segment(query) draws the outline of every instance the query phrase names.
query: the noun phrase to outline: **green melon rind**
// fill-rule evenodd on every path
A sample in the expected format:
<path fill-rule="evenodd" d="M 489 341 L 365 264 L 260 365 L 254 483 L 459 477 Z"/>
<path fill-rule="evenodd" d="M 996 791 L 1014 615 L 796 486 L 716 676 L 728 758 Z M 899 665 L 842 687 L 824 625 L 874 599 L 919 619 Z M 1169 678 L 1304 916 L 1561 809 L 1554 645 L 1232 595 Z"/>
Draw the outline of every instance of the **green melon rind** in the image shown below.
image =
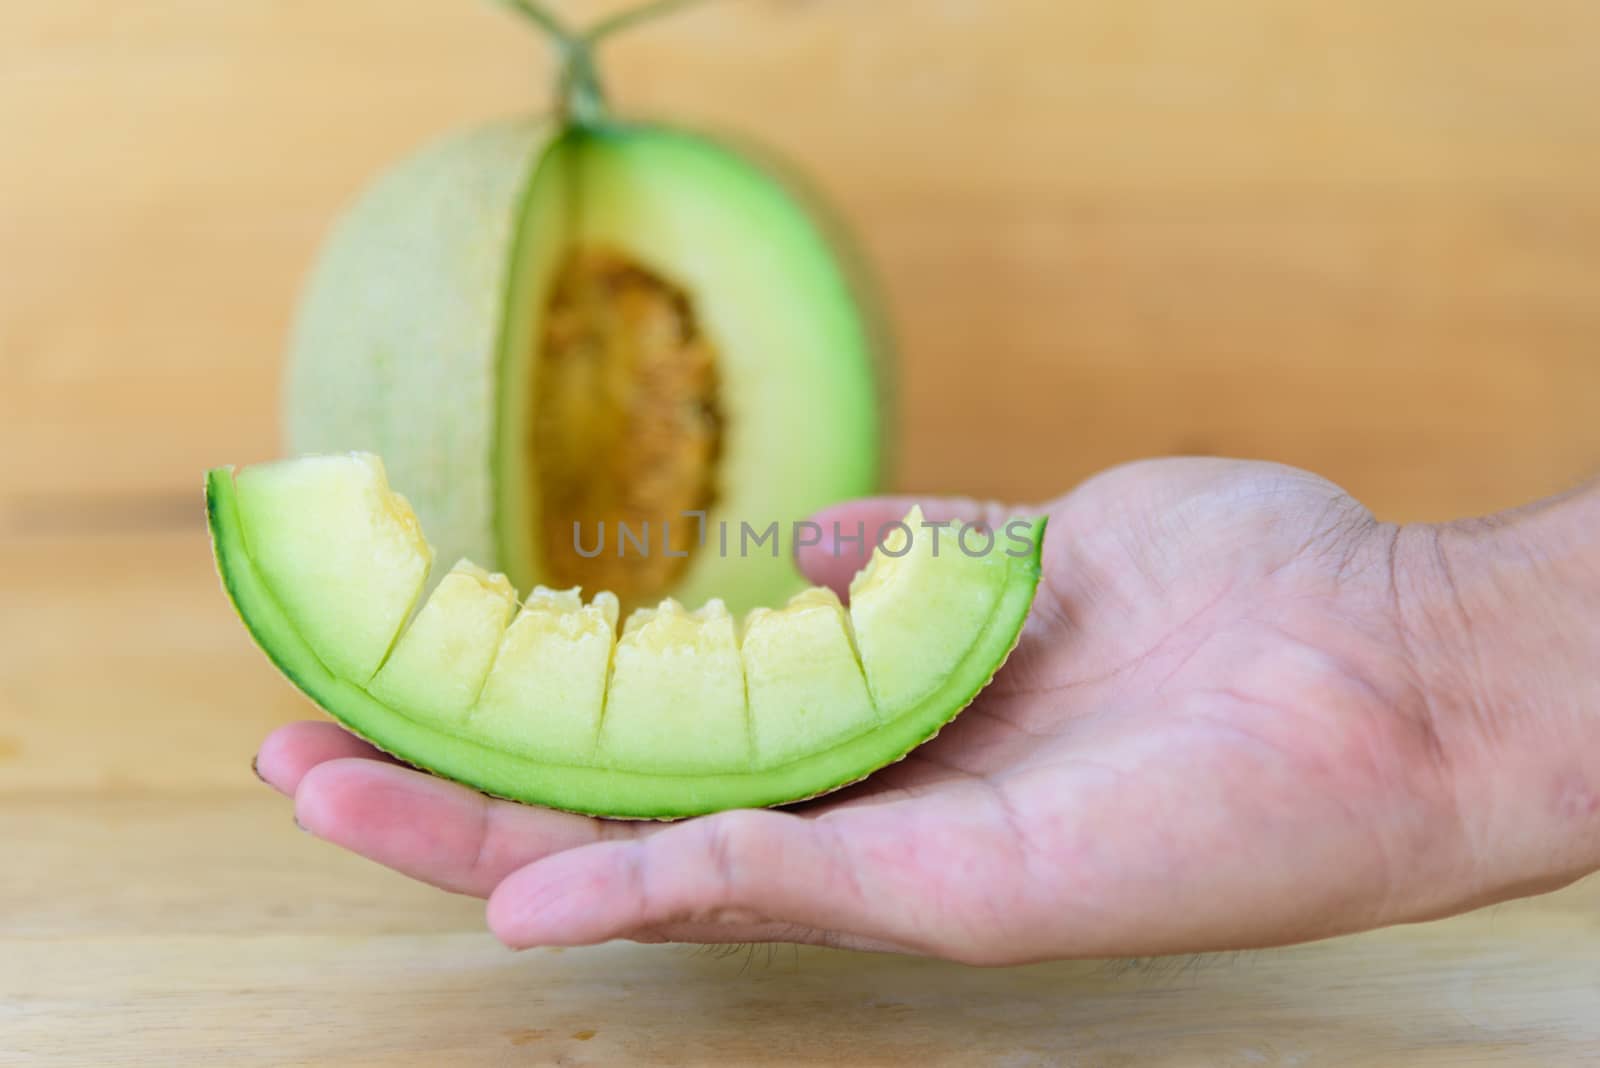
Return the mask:
<path fill-rule="evenodd" d="M 899 341 L 889 313 L 888 287 L 872 262 L 851 223 L 809 175 L 790 160 L 742 133 L 718 129 L 679 130 L 717 145 L 762 173 L 802 210 L 834 257 L 834 266 L 853 298 L 870 357 L 869 366 L 877 406 L 875 487 L 892 483 L 899 459 L 894 448 L 900 425 L 898 364 Z"/>
<path fill-rule="evenodd" d="M 777 768 L 712 775 L 667 775 L 614 769 L 543 764 L 422 725 L 381 704 L 360 687 L 333 675 L 302 639 L 262 579 L 244 546 L 230 467 L 208 472 L 207 507 L 218 573 L 230 601 L 264 654 L 304 693 L 354 733 L 404 761 L 496 796 L 590 815 L 642 819 L 673 819 L 733 808 L 772 806 L 811 798 L 842 787 L 900 759 L 935 734 L 975 698 L 1006 659 L 1018 639 L 1038 582 L 1044 519 L 1033 522 L 1033 554 L 1011 559 L 1003 595 L 971 648 L 935 691 L 909 710 L 844 743 Z"/>

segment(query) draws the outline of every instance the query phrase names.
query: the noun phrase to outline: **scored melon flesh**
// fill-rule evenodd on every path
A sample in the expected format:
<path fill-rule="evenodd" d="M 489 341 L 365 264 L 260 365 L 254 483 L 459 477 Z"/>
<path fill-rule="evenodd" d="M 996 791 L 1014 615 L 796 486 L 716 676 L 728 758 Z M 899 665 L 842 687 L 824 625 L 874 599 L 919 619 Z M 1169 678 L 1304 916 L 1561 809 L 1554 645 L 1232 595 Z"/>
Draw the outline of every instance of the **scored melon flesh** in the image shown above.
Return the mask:
<path fill-rule="evenodd" d="M 597 742 L 618 613 L 617 598 L 603 591 L 588 605 L 583 604 L 578 589 L 557 591 L 537 587 L 507 632 L 470 720 L 472 734 L 511 752 L 560 763 L 591 763 Z"/>
<path fill-rule="evenodd" d="M 848 622 L 837 596 L 825 589 L 813 588 L 796 595 L 782 609 L 755 608 L 747 618 L 741 646 L 756 766 L 771 767 L 809 753 L 832 747 L 871 728 L 878 719 L 847 630 Z"/>
<path fill-rule="evenodd" d="M 909 707 L 939 686 L 946 679 L 998 603 L 1006 582 L 1008 559 L 997 543 L 990 552 L 974 556 L 961 551 L 953 531 L 925 527 L 922 511 L 915 506 L 899 527 L 891 529 L 869 564 L 852 582 L 850 613 L 867 682 L 876 706 L 887 710 Z"/>
<path fill-rule="evenodd" d="M 490 573 L 468 561 L 461 561 L 445 576 L 397 642 L 390 657 L 368 687 L 373 696 L 416 719 L 459 730 L 466 725 L 467 716 L 478 699 L 508 621 L 515 608 L 515 591 L 504 575 Z"/>
<path fill-rule="evenodd" d="M 670 598 L 655 609 L 639 609 L 629 616 L 617 645 L 600 735 L 599 760 L 604 765 L 679 774 L 743 770 L 750 768 L 752 754 L 746 710 L 743 671 L 732 618 L 721 601 L 714 600 L 692 614 Z"/>
<path fill-rule="evenodd" d="M 403 499 L 388 489 L 375 456 L 350 455 L 210 473 L 207 502 L 219 572 L 231 600 L 263 650 L 301 689 L 356 732 L 410 762 L 500 795 L 605 816 L 674 817 L 738 806 L 777 804 L 825 792 L 892 762 L 935 733 L 982 689 L 1016 641 L 1037 583 L 1040 521 L 1031 526 L 1032 552 L 1016 558 L 999 551 L 981 559 L 924 546 L 920 512 L 908 516 L 909 544 L 887 544 L 855 584 L 848 614 L 829 591 L 811 589 L 779 609 L 752 611 L 741 631 L 720 600 L 690 612 L 673 600 L 631 614 L 617 637 L 617 601 L 607 592 L 585 605 L 577 591 L 535 590 L 509 627 L 514 595 L 504 579 L 464 562 L 448 573 L 408 626 L 406 620 L 431 561 Z"/>
<path fill-rule="evenodd" d="M 368 682 L 383 663 L 422 590 L 432 563 L 432 552 L 404 498 L 390 490 L 381 460 L 369 453 L 253 466 L 238 473 L 236 483 L 239 516 L 252 559 L 317 656 L 335 673 L 358 683 Z"/>

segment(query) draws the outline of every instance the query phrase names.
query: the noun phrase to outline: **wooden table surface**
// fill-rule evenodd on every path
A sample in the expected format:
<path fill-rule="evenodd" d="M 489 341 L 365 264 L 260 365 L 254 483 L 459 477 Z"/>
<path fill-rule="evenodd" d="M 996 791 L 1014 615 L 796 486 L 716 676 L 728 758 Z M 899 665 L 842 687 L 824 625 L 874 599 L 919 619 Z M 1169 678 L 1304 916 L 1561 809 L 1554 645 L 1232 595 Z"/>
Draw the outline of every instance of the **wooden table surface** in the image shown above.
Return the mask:
<path fill-rule="evenodd" d="M 461 0 L 57 2 L 0 7 L 0 863 L 0 1065 L 624 1063 L 1573 1064 L 1600 1062 L 1600 883 L 1443 922 L 1269 953 L 1147 964 L 1077 963 L 988 972 L 886 957 L 785 949 L 722 956 L 665 946 L 509 954 L 483 934 L 479 904 L 417 887 L 306 837 L 247 770 L 257 739 L 307 709 L 252 649 L 215 588 L 197 504 L 202 468 L 275 454 L 277 363 L 297 281 L 332 213 L 378 165 L 440 130 L 539 103 L 550 68 L 539 45 L 497 10 Z M 1502 507 L 1567 486 L 1600 465 L 1600 8 L 1588 0 L 1421 0 L 1315 6 L 1270 0 L 1130 0 L 1124 3 L 726 0 L 641 32 L 607 55 L 622 107 L 755 134 L 808 167 L 855 221 L 881 273 L 904 347 L 901 485 L 1023 497 L 1055 492 L 1107 463 L 1173 451 L 1263 456 L 1311 467 L 1348 485 L 1388 519 L 1430 519 Z"/>

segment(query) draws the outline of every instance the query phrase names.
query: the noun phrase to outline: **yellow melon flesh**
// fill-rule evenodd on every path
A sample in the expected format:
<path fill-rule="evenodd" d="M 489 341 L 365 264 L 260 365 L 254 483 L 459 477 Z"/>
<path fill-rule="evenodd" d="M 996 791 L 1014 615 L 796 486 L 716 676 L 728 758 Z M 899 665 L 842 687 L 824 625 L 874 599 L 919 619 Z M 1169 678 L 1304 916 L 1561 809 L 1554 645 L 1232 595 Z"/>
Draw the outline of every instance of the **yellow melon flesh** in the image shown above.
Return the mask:
<path fill-rule="evenodd" d="M 400 637 L 391 655 L 367 689 L 378 699 L 422 721 L 459 729 L 466 725 L 467 716 L 477 702 L 502 635 L 515 607 L 515 591 L 504 575 L 490 573 L 468 561 L 461 561 L 447 574 Z"/>
<path fill-rule="evenodd" d="M 713 601 L 694 613 L 687 612 L 676 601 L 668 600 L 655 609 L 640 609 L 629 616 L 616 648 L 613 671 L 601 728 L 598 761 L 610 766 L 645 767 L 661 772 L 688 774 L 747 769 L 751 766 L 752 751 L 745 700 L 743 671 L 732 617 L 720 601 Z"/>
<path fill-rule="evenodd" d="M 599 731 L 618 615 L 617 599 L 608 592 L 599 593 L 592 604 L 583 605 L 579 590 L 552 591 L 538 586 L 500 642 L 494 665 L 470 719 L 472 733 L 504 749 L 556 762 L 578 764 L 592 762 Z"/>

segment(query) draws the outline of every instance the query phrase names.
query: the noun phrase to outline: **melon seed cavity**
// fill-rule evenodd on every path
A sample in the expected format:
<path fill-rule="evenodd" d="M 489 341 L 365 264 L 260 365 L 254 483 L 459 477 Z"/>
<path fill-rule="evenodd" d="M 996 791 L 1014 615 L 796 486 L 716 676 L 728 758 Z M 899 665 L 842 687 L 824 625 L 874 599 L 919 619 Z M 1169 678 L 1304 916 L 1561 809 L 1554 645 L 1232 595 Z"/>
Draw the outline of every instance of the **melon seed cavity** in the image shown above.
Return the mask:
<path fill-rule="evenodd" d="M 552 284 L 538 350 L 533 418 L 530 433 L 544 583 L 615 591 L 626 609 L 653 602 L 680 580 L 697 548 L 698 525 L 682 513 L 710 510 L 715 501 L 724 427 L 716 352 L 697 321 L 692 300 L 684 290 L 616 250 L 581 246 L 568 253 Z M 574 522 L 591 534 L 600 523 L 615 537 L 621 523 L 638 533 L 649 523 L 650 551 L 617 553 L 614 547 L 587 559 L 575 549 Z M 662 551 L 661 530 L 668 530 L 671 554 Z"/>

